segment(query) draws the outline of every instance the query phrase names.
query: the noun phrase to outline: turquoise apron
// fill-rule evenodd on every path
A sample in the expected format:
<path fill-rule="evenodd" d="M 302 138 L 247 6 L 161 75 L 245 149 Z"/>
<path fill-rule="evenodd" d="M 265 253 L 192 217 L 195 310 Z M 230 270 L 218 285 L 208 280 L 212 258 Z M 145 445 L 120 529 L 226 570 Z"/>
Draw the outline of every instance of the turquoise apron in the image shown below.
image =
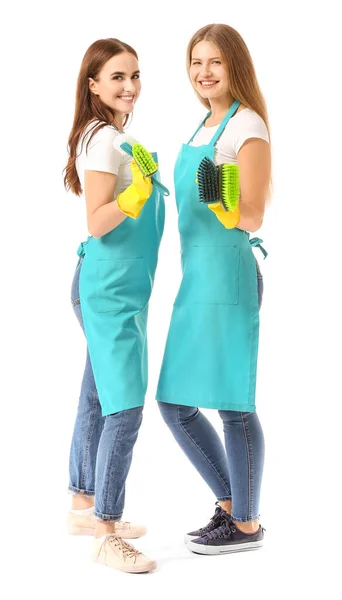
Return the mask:
<path fill-rule="evenodd" d="M 78 255 L 83 258 L 80 276 L 80 300 L 83 322 L 95 381 L 103 416 L 143 405 L 147 386 L 147 330 L 148 304 L 152 289 L 157 262 L 159 246 L 163 231 L 165 210 L 163 196 L 155 185 L 152 194 L 144 206 L 138 219 L 127 218 L 117 227 L 101 238 L 90 237 L 87 242 L 80 244 Z M 152 154 L 157 163 L 157 154 Z"/>
<path fill-rule="evenodd" d="M 254 411 L 258 346 L 259 318 L 256 263 L 251 247 L 260 245 L 261 240 L 257 238 L 250 240 L 247 232 L 235 228 L 227 231 L 205 204 L 199 202 L 196 174 L 201 160 L 206 156 L 214 160 L 215 144 L 240 104 L 236 100 L 226 115 L 209 144 L 196 147 L 189 145 L 209 115 L 207 115 L 188 143 L 183 144 L 175 165 L 175 184 L 181 242 L 181 253 L 183 277 L 175 302 L 158 385 L 157 399 L 164 402 L 184 405 L 225 410 Z"/>

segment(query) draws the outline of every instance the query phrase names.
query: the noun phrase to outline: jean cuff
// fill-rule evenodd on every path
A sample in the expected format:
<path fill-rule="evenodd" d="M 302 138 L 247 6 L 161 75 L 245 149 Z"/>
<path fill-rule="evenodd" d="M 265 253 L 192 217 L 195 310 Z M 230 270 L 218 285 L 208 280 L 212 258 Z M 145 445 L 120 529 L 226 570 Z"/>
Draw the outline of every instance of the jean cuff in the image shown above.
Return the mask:
<path fill-rule="evenodd" d="M 260 515 L 255 516 L 250 518 L 235 518 L 232 514 L 231 516 L 233 521 L 242 523 L 246 523 L 258 520 L 260 519 Z"/>
<path fill-rule="evenodd" d="M 68 493 L 73 494 L 71 495 L 82 494 L 86 496 L 93 496 L 95 495 L 95 491 L 91 490 L 84 490 L 70 485 L 68 488 Z"/>
<path fill-rule="evenodd" d="M 120 521 L 123 515 L 123 513 L 122 513 L 118 515 L 111 515 L 97 512 L 95 508 L 94 515 L 95 519 L 99 521 L 104 521 L 109 523 L 112 522 Z"/>

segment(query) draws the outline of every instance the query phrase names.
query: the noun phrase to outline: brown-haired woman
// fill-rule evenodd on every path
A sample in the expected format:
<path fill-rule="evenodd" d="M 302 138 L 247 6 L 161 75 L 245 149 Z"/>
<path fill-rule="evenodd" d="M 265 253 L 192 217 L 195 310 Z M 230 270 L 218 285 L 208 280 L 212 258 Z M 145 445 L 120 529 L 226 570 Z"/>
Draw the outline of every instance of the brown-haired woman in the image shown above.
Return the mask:
<path fill-rule="evenodd" d="M 186 535 L 188 549 L 201 554 L 215 554 L 260 548 L 265 532 L 259 523 L 259 503 L 264 456 L 263 432 L 255 410 L 255 396 L 260 304 L 262 295 L 262 278 L 251 248 L 261 244 L 260 238 L 250 239 L 249 233 L 258 230 L 262 223 L 270 182 L 270 148 L 266 107 L 256 77 L 251 57 L 244 41 L 236 30 L 224 24 L 214 24 L 201 28 L 192 38 L 187 49 L 187 67 L 193 89 L 203 105 L 210 110 L 188 143 L 183 145 L 175 165 L 175 182 L 182 250 L 183 279 L 175 303 L 157 393 L 162 416 L 179 444 L 215 495 L 217 502 L 215 513 L 208 525 Z M 238 165 L 240 173 L 240 200 L 237 208 L 227 212 L 217 199 L 212 203 L 200 202 L 196 178 L 199 165 L 206 156 L 217 165 L 228 163 Z M 217 409 L 223 421 L 225 448 L 214 428 L 197 407 Z"/>
<path fill-rule="evenodd" d="M 147 348 L 146 331 L 148 304 L 157 263 L 158 251 L 164 223 L 164 205 L 162 197 L 149 178 L 145 178 L 129 155 L 121 150 L 122 133 L 140 93 L 141 87 L 137 53 L 130 45 L 112 38 L 97 41 L 90 46 L 84 56 L 78 78 L 74 122 L 69 138 L 69 158 L 66 169 L 65 184 L 76 195 L 85 194 L 88 229 L 91 237 L 78 248 L 79 259 L 72 285 L 72 304 L 87 341 L 87 356 L 70 453 L 70 475 L 69 490 L 73 493 L 72 508 L 68 516 L 69 532 L 73 534 L 94 534 L 94 560 L 125 572 L 146 572 L 154 569 L 156 564 L 123 540 L 145 534 L 145 528 L 121 520 L 124 507 L 125 485 L 141 421 L 147 382 Z"/>

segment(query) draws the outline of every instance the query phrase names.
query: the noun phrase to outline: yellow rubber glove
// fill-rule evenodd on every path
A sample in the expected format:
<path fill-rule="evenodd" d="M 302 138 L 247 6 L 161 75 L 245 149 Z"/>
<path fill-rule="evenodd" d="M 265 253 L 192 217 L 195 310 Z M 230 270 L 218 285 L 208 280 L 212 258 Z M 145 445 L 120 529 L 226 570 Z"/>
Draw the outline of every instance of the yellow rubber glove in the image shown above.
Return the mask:
<path fill-rule="evenodd" d="M 222 206 L 220 202 L 211 204 L 207 204 L 208 208 L 213 212 L 226 229 L 230 229 L 235 228 L 238 224 L 240 220 L 240 215 L 239 204 L 234 211 L 225 211 Z"/>
<path fill-rule="evenodd" d="M 145 178 L 133 159 L 130 166 L 132 171 L 133 179 L 132 184 L 126 188 L 126 190 L 118 195 L 116 199 L 118 205 L 121 211 L 125 213 L 128 216 L 135 219 L 138 218 L 144 205 L 151 195 L 153 189 L 153 185 L 150 177 Z"/>
<path fill-rule="evenodd" d="M 223 224 L 226 229 L 230 229 L 235 228 L 238 224 L 240 220 L 240 216 L 239 203 L 234 211 L 225 211 L 222 206 L 220 202 L 216 202 L 218 203 L 207 204 L 208 208 L 215 214 L 219 221 Z M 198 173 L 196 173 L 196 179 L 195 181 L 198 185 L 198 179 L 197 177 Z"/>

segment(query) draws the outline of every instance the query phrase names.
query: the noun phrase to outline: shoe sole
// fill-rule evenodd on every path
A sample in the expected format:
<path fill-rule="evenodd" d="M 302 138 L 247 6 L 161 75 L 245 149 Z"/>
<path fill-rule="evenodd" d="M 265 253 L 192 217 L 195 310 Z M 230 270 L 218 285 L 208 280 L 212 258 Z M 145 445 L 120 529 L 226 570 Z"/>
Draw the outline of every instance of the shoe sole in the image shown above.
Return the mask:
<path fill-rule="evenodd" d="M 188 534 L 185 534 L 184 539 L 185 544 L 186 544 L 191 541 L 195 539 L 197 539 L 198 536 L 192 536 Z"/>
<path fill-rule="evenodd" d="M 93 562 L 112 568 L 119 571 L 134 574 L 145 573 L 150 572 L 156 569 L 157 568 L 157 564 L 155 561 L 151 561 L 145 568 L 134 566 L 135 565 L 124 567 L 108 565 L 105 561 L 98 558 L 97 557 L 93 557 Z"/>
<path fill-rule="evenodd" d="M 263 545 L 262 541 L 244 543 L 225 546 L 211 546 L 200 544 L 194 543 L 190 541 L 187 545 L 187 548 L 191 551 L 198 554 L 207 555 L 229 554 L 230 553 L 247 551 L 260 549 Z"/>

